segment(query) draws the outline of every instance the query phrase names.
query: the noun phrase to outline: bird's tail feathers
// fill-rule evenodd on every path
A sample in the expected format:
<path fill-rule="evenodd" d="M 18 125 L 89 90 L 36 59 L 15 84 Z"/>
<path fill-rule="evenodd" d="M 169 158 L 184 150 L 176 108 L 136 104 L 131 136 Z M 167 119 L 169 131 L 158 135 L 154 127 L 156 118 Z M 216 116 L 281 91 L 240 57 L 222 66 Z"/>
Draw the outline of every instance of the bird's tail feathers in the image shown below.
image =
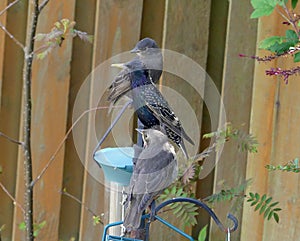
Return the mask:
<path fill-rule="evenodd" d="M 179 146 L 183 153 L 186 159 L 188 160 L 189 158 L 185 145 L 183 141 L 183 139 L 180 144 L 179 145 Z"/>

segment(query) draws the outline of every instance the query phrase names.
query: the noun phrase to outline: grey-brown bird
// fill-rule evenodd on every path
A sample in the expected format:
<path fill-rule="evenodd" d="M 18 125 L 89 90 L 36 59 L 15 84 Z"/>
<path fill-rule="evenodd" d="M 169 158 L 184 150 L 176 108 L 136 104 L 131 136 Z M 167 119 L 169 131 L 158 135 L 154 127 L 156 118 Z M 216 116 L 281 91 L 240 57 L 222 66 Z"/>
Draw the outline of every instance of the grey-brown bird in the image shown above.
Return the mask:
<path fill-rule="evenodd" d="M 131 177 L 130 184 L 127 188 L 127 197 L 125 201 L 125 216 L 123 224 L 127 232 L 133 232 L 133 236 L 137 238 L 134 233 L 140 228 L 142 214 L 155 198 L 159 194 L 177 179 L 177 162 L 174 147 L 168 142 L 168 138 L 165 134 L 158 130 L 152 129 L 145 129 L 143 130 L 138 130 L 142 135 L 144 142 L 144 148 L 140 153 L 138 157 L 134 160 L 135 164 L 133 169 L 133 173 Z"/>

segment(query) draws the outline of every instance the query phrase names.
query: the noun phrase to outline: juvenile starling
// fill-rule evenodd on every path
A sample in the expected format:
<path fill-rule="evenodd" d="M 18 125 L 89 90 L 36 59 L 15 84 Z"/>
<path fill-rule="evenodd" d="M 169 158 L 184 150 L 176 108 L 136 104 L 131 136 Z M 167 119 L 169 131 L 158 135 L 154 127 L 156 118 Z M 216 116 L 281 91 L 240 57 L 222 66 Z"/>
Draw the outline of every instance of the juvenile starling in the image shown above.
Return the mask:
<path fill-rule="evenodd" d="M 133 105 L 139 119 L 146 128 L 150 128 L 157 127 L 165 133 L 168 137 L 171 140 L 179 146 L 182 150 L 186 158 L 188 158 L 188 156 L 182 137 L 192 144 L 194 144 L 190 137 L 186 133 L 182 127 L 179 119 L 169 105 L 161 93 L 157 88 L 152 82 L 148 75 L 148 71 L 144 70 L 142 65 L 140 61 L 133 61 L 123 64 L 117 65 L 115 66 L 125 69 L 129 72 L 131 87 L 131 96 L 133 100 Z"/>
<path fill-rule="evenodd" d="M 133 59 L 132 62 L 140 61 L 143 68 L 147 72 L 149 77 L 153 83 L 157 83 L 162 73 L 163 63 L 162 55 L 161 51 L 155 41 L 150 38 L 144 38 L 136 44 L 136 46 L 131 51 L 132 53 L 136 53 L 138 56 Z M 115 78 L 109 88 L 109 94 L 108 99 L 111 103 L 109 113 L 111 109 L 120 98 L 128 93 L 131 89 L 130 80 L 130 76 L 127 68 L 124 68 Z M 111 66 L 115 66 L 114 64 Z"/>
<path fill-rule="evenodd" d="M 136 158 L 132 176 L 131 177 L 130 184 L 127 188 L 126 195 L 126 199 L 124 203 L 125 207 L 125 215 L 123 224 L 127 232 L 131 232 L 134 233 L 140 227 L 142 214 L 155 198 L 160 193 L 171 184 L 172 184 L 177 177 L 177 162 L 174 148 L 168 141 L 168 137 L 159 130 L 150 129 L 137 130 L 141 132 L 144 142 L 144 148 L 137 158 Z M 135 238 L 139 238 L 134 235 Z"/>

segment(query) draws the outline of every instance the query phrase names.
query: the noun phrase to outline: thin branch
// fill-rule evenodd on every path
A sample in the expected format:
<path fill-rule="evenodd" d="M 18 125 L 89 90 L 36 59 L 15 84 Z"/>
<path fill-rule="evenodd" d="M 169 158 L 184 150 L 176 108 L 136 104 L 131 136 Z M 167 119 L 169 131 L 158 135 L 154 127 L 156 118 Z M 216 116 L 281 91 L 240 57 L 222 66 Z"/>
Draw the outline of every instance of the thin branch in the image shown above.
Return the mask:
<path fill-rule="evenodd" d="M 77 124 L 81 118 L 85 115 L 90 112 L 99 110 L 103 109 L 107 109 L 110 107 L 94 107 L 96 108 L 92 108 L 85 111 L 79 116 L 66 133 L 65 137 L 63 139 L 58 146 L 55 152 L 53 153 L 48 162 L 37 177 L 32 181 L 31 186 L 33 187 L 41 178 L 52 163 L 56 157 L 59 152 L 62 148 L 64 144 L 64 143 L 70 134 L 72 130 Z M 115 108 L 121 107 L 119 106 L 115 106 Z"/>
<path fill-rule="evenodd" d="M 24 143 L 23 142 L 16 140 L 8 136 L 1 132 L 0 131 L 0 136 L 4 137 L 5 138 L 9 141 L 15 144 L 22 145 L 23 147 Z"/>
<path fill-rule="evenodd" d="M 288 9 L 285 4 L 283 4 L 283 8 L 288 16 L 290 20 L 289 22 L 291 23 L 298 37 L 298 39 L 300 39 L 299 30 L 297 26 L 296 22 L 293 16 Z"/>
<path fill-rule="evenodd" d="M 21 47 L 22 50 L 25 51 L 25 48 L 23 44 L 18 40 L 13 36 L 15 35 L 13 35 L 6 29 L 4 25 L 0 22 L 0 27 L 13 41 L 20 47 Z"/>
<path fill-rule="evenodd" d="M 20 1 L 21 0 L 16 0 L 12 2 L 8 5 L 1 11 L 0 12 L 0 17 L 2 15 L 10 8 Z"/>
<path fill-rule="evenodd" d="M 292 24 L 291 20 L 282 13 L 278 8 L 277 6 L 275 9 L 288 23 Z"/>
<path fill-rule="evenodd" d="M 44 0 L 39 6 L 39 11 L 40 13 L 47 4 L 48 4 L 49 0 Z"/>
<path fill-rule="evenodd" d="M 89 212 L 94 216 L 96 217 L 100 216 L 98 215 L 92 210 L 87 206 L 84 204 L 86 203 L 84 203 L 76 197 L 64 190 L 60 191 L 60 193 L 67 196 L 68 197 L 69 197 L 81 205 Z M 102 220 L 100 220 L 100 223 L 103 224 Z"/>
<path fill-rule="evenodd" d="M 24 215 L 25 211 L 21 204 L 19 204 L 16 200 L 9 192 L 4 185 L 0 182 L 0 186 L 2 189 L 13 202 L 14 205 L 20 208 Z"/>
<path fill-rule="evenodd" d="M 26 45 L 24 57 L 23 82 L 24 98 L 24 152 L 24 173 L 25 187 L 26 189 L 24 193 L 25 207 L 24 205 L 25 212 L 24 218 L 25 220 L 26 232 L 25 241 L 34 241 L 34 231 L 33 208 L 33 188 L 31 185 L 33 179 L 32 172 L 33 174 L 32 168 L 33 158 L 32 160 L 31 138 L 32 106 L 32 75 L 33 53 L 35 42 L 35 37 L 37 28 L 39 13 L 39 0 L 35 0 L 30 3 L 32 8 L 32 14 L 31 14 L 28 26 L 28 33 L 26 41 Z"/>

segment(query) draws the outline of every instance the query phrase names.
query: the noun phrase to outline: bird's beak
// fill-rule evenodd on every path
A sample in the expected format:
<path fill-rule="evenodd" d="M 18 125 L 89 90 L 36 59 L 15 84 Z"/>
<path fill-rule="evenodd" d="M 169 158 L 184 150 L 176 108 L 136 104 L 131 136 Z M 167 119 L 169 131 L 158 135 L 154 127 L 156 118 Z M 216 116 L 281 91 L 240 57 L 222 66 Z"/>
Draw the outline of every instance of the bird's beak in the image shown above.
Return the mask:
<path fill-rule="evenodd" d="M 136 47 L 134 48 L 129 52 L 132 53 L 139 53 L 141 51 Z"/>
<path fill-rule="evenodd" d="M 115 67 L 119 68 L 124 69 L 125 67 L 124 63 L 114 63 L 116 64 L 111 64 L 111 67 Z"/>
<path fill-rule="evenodd" d="M 136 131 L 140 133 L 141 134 L 143 134 L 145 130 L 143 129 L 136 128 Z"/>

